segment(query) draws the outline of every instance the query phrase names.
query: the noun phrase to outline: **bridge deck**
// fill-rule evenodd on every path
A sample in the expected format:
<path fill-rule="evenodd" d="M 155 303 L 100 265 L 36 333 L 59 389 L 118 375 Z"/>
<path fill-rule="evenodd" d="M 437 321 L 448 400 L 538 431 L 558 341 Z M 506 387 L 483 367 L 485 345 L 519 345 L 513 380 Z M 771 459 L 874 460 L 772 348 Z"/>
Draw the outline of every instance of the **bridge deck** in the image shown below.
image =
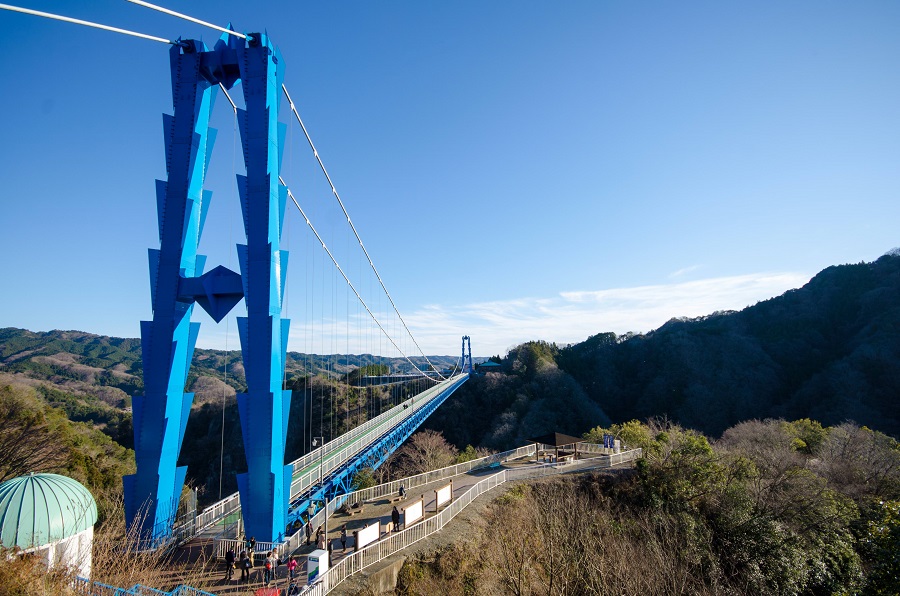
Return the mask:
<path fill-rule="evenodd" d="M 396 431 L 412 419 L 420 418 L 419 423 L 425 418 L 420 414 L 429 411 L 449 396 L 463 382 L 467 379 L 469 375 L 458 375 L 426 390 L 410 399 L 336 438 L 320 448 L 303 456 L 292 463 L 293 468 L 290 499 L 290 511 L 305 510 L 308 501 L 303 500 L 312 496 L 318 484 L 318 492 L 324 491 L 319 484 L 320 474 L 327 483 L 336 476 L 341 476 L 344 483 L 349 483 L 345 468 L 381 438 Z M 240 502 L 236 493 L 208 507 L 198 517 L 195 525 L 182 528 L 187 536 L 214 536 L 222 531 L 223 521 L 227 516 L 236 514 L 240 508 Z"/>

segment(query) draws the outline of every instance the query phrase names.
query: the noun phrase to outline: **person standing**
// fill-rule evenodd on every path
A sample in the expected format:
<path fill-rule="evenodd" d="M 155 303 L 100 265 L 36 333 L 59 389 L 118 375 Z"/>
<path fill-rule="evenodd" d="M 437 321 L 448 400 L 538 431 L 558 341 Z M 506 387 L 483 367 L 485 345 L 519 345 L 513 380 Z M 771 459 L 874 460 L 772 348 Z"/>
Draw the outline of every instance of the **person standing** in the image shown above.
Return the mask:
<path fill-rule="evenodd" d="M 241 581 L 245 580 L 249 581 L 250 577 L 250 571 L 252 564 L 249 558 L 246 550 L 241 551 L 239 565 L 241 571 L 241 575 L 240 579 Z"/>
<path fill-rule="evenodd" d="M 333 540 L 328 542 L 328 565 L 330 569 L 332 565 L 332 554 L 334 541 Z"/>
<path fill-rule="evenodd" d="M 324 550 L 326 545 L 325 543 L 326 539 L 324 531 L 321 525 L 317 530 L 316 535 L 316 544 L 318 549 Z"/>
<path fill-rule="evenodd" d="M 396 506 L 394 506 L 391 514 L 391 518 L 393 523 L 393 531 L 395 532 L 399 531 L 400 514 Z"/>
<path fill-rule="evenodd" d="M 309 522 L 305 525 L 306 545 L 309 546 L 311 542 L 312 532 L 311 525 Z"/>
<path fill-rule="evenodd" d="M 271 581 L 271 577 L 273 569 L 273 566 L 268 555 L 264 561 L 263 580 L 263 584 L 267 587 Z"/>
<path fill-rule="evenodd" d="M 233 572 L 235 565 L 235 554 L 233 549 L 229 548 L 225 555 L 225 564 L 226 568 L 225 573 L 225 578 L 224 578 L 226 582 L 230 581 L 233 577 Z"/>
<path fill-rule="evenodd" d="M 400 499 L 404 499 L 406 494 L 406 492 L 405 488 L 403 484 L 401 484 L 398 491 Z"/>
<path fill-rule="evenodd" d="M 294 556 L 291 556 L 288 561 L 287 566 L 287 570 L 288 568 L 290 582 L 293 583 L 298 565 L 298 564 Z"/>
<path fill-rule="evenodd" d="M 256 542 L 254 537 L 245 540 L 245 548 L 247 552 L 251 567 L 253 567 L 254 563 L 254 551 Z"/>
<path fill-rule="evenodd" d="M 275 550 L 271 550 L 267 555 L 264 565 L 265 566 L 264 573 L 264 583 L 267 587 L 275 577 L 277 565 L 278 563 Z"/>
<path fill-rule="evenodd" d="M 347 530 L 346 523 L 341 527 L 340 534 L 340 539 L 342 546 L 342 552 L 346 552 Z"/>

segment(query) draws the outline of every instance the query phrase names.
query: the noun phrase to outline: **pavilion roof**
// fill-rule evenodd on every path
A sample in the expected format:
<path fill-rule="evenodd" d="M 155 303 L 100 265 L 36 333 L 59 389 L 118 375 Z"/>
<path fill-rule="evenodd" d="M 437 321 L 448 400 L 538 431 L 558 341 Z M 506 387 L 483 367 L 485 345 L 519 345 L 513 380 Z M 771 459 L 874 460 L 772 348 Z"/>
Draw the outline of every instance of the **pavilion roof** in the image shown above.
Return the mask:
<path fill-rule="evenodd" d="M 552 433 L 529 439 L 529 442 L 550 445 L 557 447 L 574 444 L 583 441 L 584 439 L 560 433 Z"/>

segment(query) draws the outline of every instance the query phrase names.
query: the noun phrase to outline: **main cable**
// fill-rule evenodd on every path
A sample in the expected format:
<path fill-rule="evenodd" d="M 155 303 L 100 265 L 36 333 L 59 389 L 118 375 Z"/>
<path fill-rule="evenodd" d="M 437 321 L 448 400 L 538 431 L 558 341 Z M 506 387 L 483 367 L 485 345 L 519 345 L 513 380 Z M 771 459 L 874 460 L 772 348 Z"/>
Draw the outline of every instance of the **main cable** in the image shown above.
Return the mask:
<path fill-rule="evenodd" d="M 119 28 L 56 14 L 39 11 L 5 4 L 0 4 L 0 9 L 66 22 L 100 29 L 159 42 L 171 45 L 181 45 L 181 41 L 173 41 L 163 38 Z"/>
<path fill-rule="evenodd" d="M 282 89 L 290 105 L 290 109 L 298 121 L 318 163 L 330 186 L 332 192 L 339 204 L 357 240 L 384 292 L 407 333 L 426 362 L 431 368 L 436 369 L 425 354 L 412 334 L 384 283 L 361 239 L 325 167 L 286 87 L 283 83 Z M 438 374 L 441 379 L 445 379 L 442 375 Z M 419 368 L 410 361 L 417 370 Z M 402 355 L 402 350 L 398 349 Z"/>
<path fill-rule="evenodd" d="M 244 39 L 248 39 L 247 35 L 233 31 L 233 30 L 221 27 L 213 24 L 169 9 L 140 0 L 126 0 L 129 2 L 167 14 L 217 30 Z"/>

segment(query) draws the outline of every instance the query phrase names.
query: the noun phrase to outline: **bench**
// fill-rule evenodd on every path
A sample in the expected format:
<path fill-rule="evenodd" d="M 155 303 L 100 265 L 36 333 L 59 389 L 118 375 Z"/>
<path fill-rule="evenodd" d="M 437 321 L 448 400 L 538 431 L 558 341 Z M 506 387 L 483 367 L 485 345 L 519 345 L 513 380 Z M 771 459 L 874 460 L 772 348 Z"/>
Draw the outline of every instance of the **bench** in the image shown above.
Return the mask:
<path fill-rule="evenodd" d="M 356 503 L 346 503 L 343 507 L 344 511 L 348 516 L 352 516 L 359 513 L 362 513 L 364 509 L 364 503 L 360 501 Z"/>

